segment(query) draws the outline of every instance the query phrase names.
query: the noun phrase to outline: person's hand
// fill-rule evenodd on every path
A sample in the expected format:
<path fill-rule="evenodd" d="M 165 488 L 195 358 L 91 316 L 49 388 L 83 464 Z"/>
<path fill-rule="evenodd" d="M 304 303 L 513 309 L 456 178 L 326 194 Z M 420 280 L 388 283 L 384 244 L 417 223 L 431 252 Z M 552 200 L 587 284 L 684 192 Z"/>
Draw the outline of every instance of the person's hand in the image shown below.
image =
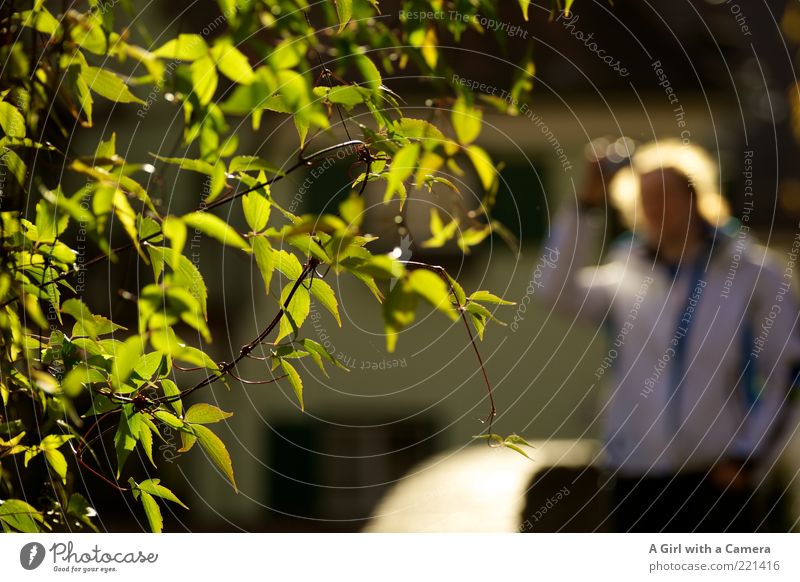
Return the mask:
<path fill-rule="evenodd" d="M 714 466 L 709 475 L 711 483 L 721 490 L 725 490 L 741 492 L 747 490 L 749 487 L 751 479 L 750 471 L 742 461 L 731 459 L 726 459 Z"/>
<path fill-rule="evenodd" d="M 587 153 L 587 160 L 584 171 L 584 175 L 582 185 L 578 193 L 580 204 L 587 208 L 604 208 L 606 201 L 606 197 L 608 173 L 603 166 L 604 157 L 598 157 L 593 153 Z"/>

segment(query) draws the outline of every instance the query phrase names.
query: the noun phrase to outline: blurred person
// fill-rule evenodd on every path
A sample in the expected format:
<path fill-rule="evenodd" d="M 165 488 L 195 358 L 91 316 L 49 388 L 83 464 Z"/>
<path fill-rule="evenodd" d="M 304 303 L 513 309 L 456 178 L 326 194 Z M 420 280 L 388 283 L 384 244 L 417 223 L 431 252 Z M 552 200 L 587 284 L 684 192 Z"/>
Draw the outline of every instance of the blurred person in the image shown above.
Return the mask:
<path fill-rule="evenodd" d="M 773 254 L 753 241 L 748 228 L 729 216 L 727 206 L 717 189 L 717 168 L 705 151 L 672 139 L 641 146 L 622 169 L 602 155 L 591 155 L 576 204 L 566 204 L 557 215 L 546 247 L 557 250 L 560 260 L 542 274 L 540 296 L 558 309 L 567 311 L 609 332 L 610 347 L 596 377 L 607 376 L 608 397 L 604 401 L 603 458 L 610 477 L 611 526 L 618 531 L 755 531 L 760 520 L 754 513 L 753 494 L 786 423 L 790 394 L 800 359 L 800 342 L 797 335 L 798 303 L 790 287 L 792 275 Z M 603 211 L 611 203 L 620 213 L 632 234 L 612 244 L 606 264 L 589 266 L 599 250 L 601 231 L 609 232 Z"/>

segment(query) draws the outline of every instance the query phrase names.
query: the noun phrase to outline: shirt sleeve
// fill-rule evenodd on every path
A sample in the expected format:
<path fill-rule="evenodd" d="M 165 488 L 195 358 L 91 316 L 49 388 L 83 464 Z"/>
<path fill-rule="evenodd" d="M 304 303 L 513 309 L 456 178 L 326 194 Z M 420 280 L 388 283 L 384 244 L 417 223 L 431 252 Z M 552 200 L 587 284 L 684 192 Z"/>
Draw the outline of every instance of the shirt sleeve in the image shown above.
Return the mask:
<path fill-rule="evenodd" d="M 603 217 L 592 211 L 580 210 L 574 203 L 564 205 L 555 216 L 550 235 L 544 245 L 538 262 L 535 266 L 531 277 L 540 299 L 560 311 L 597 323 L 602 322 L 610 305 L 610 295 L 600 276 L 600 267 L 588 265 L 597 255 L 597 243 L 604 224 Z"/>

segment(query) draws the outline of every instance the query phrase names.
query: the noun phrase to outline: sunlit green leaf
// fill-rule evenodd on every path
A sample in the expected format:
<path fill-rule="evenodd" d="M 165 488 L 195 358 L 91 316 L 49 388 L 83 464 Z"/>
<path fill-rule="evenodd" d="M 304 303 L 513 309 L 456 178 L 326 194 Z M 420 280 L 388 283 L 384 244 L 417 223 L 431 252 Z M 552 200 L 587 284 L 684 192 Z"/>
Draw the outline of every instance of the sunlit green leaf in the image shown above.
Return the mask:
<path fill-rule="evenodd" d="M 218 77 L 216 68 L 214 62 L 209 55 L 196 59 L 190 66 L 193 88 L 201 105 L 208 105 L 213 99 L 218 83 Z"/>
<path fill-rule="evenodd" d="M 451 304 L 449 288 L 442 278 L 437 274 L 425 269 L 418 269 L 408 274 L 408 284 L 409 288 L 422 297 L 434 307 L 442 312 L 452 320 L 457 319 L 458 315 Z"/>
<path fill-rule="evenodd" d="M 26 133 L 25 120 L 23 116 L 19 110 L 9 103 L 0 101 L 0 126 L 8 137 L 25 137 Z"/>
<path fill-rule="evenodd" d="M 184 418 L 184 422 L 204 424 L 215 423 L 230 417 L 234 414 L 226 412 L 213 405 L 205 403 L 199 403 L 191 406 L 186 412 Z"/>
<path fill-rule="evenodd" d="M 339 33 L 343 30 L 352 17 L 353 10 L 352 5 L 352 0 L 334 0 L 339 21 Z"/>
<path fill-rule="evenodd" d="M 270 200 L 257 190 L 247 194 L 242 197 L 242 205 L 245 218 L 252 231 L 257 233 L 263 230 L 266 226 L 270 217 L 271 205 Z"/>
<path fill-rule="evenodd" d="M 341 327 L 341 319 L 339 315 L 338 304 L 334 291 L 326 281 L 319 279 L 314 279 L 310 284 L 310 290 L 315 299 L 333 315 L 340 327 Z"/>
<path fill-rule="evenodd" d="M 144 102 L 133 94 L 130 91 L 126 84 L 113 72 L 98 67 L 84 66 L 81 75 L 90 89 L 105 98 L 115 102 L 124 103 L 136 103 L 143 104 Z"/>
<path fill-rule="evenodd" d="M 521 7 L 524 19 L 527 21 L 529 20 L 529 9 L 531 1 L 532 0 L 519 0 L 520 7 Z"/>
<path fill-rule="evenodd" d="M 280 321 L 278 334 L 274 342 L 278 342 L 283 338 L 292 334 L 295 330 L 300 328 L 308 315 L 310 310 L 310 298 L 309 293 L 305 286 L 299 284 L 289 304 L 288 308 L 284 309 L 284 314 Z M 294 285 L 293 283 L 289 283 L 284 288 L 281 294 L 280 301 L 282 307 L 285 303 Z"/>
<path fill-rule="evenodd" d="M 387 181 L 387 186 L 384 196 L 384 201 L 391 200 L 395 193 L 400 192 L 401 206 L 405 199 L 405 190 L 402 186 L 404 181 L 413 173 L 416 164 L 420 149 L 419 143 L 412 143 L 400 149 L 392 160 Z"/>
<path fill-rule="evenodd" d="M 198 441 L 215 465 L 219 468 L 229 481 L 238 493 L 238 489 L 235 480 L 230 456 L 224 444 L 219 437 L 206 427 L 202 425 L 193 425 L 192 428 Z"/>
<path fill-rule="evenodd" d="M 218 41 L 211 50 L 211 54 L 220 72 L 234 82 L 244 85 L 249 85 L 256 79 L 255 75 L 246 56 L 243 54 L 234 46 L 230 42 Z"/>
<path fill-rule="evenodd" d="M 140 491 L 140 500 L 143 506 L 152 533 L 161 533 L 163 529 L 163 520 L 160 508 L 154 498 L 148 493 L 144 491 Z"/>
<path fill-rule="evenodd" d="M 304 410 L 303 387 L 302 381 L 296 369 L 286 360 L 282 359 L 280 362 L 282 368 L 287 375 L 300 404 L 301 410 Z"/>
<path fill-rule="evenodd" d="M 158 57 L 166 59 L 172 59 L 180 61 L 192 61 L 207 56 L 208 46 L 200 35 L 192 34 L 181 34 L 176 38 L 168 41 L 152 53 Z"/>
<path fill-rule="evenodd" d="M 452 123 L 459 141 L 462 145 L 469 145 L 477 138 L 481 131 L 482 119 L 482 112 L 479 110 L 469 105 L 464 97 L 459 97 L 454 105 L 451 115 Z"/>
<path fill-rule="evenodd" d="M 264 237 L 256 236 L 251 239 L 255 260 L 263 279 L 266 293 L 268 296 L 273 271 L 276 265 L 276 254 L 273 250 L 268 240 Z"/>
<path fill-rule="evenodd" d="M 477 172 L 483 186 L 487 190 L 491 189 L 498 177 L 498 172 L 487 152 L 478 146 L 472 145 L 465 150 Z"/>
<path fill-rule="evenodd" d="M 486 303 L 498 304 L 503 305 L 513 305 L 516 303 L 509 301 L 505 300 L 485 290 L 480 290 L 482 291 L 477 291 L 471 294 L 469 298 L 472 301 L 476 301 Z"/>
<path fill-rule="evenodd" d="M 122 406 L 122 412 L 114 439 L 117 461 L 117 466 L 116 475 L 118 479 L 128 457 L 135 447 L 138 439 L 139 427 L 141 423 L 139 414 L 133 411 L 133 407 L 129 403 Z"/>
<path fill-rule="evenodd" d="M 248 251 L 251 250 L 249 246 L 239 233 L 223 220 L 215 215 L 207 212 L 198 211 L 187 214 L 181 217 L 187 226 L 191 227 L 224 244 Z"/>
<path fill-rule="evenodd" d="M 399 333 L 414 321 L 417 304 L 417 295 L 405 280 L 399 280 L 389 292 L 383 305 L 383 313 L 387 347 L 387 351 L 394 352 Z"/>
<path fill-rule="evenodd" d="M 24 501 L 17 499 L 5 499 L 0 505 L 0 521 L 4 526 L 8 526 L 18 531 L 25 533 L 36 533 L 40 531 L 39 524 L 44 522 L 42 514 L 33 507 Z"/>
<path fill-rule="evenodd" d="M 177 497 L 171 490 L 160 484 L 160 479 L 148 479 L 136 484 L 136 488 L 153 496 L 162 498 L 177 504 L 187 509 L 189 508 L 181 501 Z"/>

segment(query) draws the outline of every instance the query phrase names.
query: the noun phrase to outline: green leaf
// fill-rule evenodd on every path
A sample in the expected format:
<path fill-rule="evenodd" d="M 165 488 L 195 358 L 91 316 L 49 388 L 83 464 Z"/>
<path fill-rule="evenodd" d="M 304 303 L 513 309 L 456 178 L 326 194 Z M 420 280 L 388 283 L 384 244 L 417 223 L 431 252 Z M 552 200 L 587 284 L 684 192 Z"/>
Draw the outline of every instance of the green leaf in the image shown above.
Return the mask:
<path fill-rule="evenodd" d="M 324 369 L 323 360 L 324 359 L 348 371 L 350 370 L 336 359 L 319 343 L 307 338 L 302 340 L 302 344 L 310 354 L 312 358 L 323 373 L 328 377 L 327 371 Z"/>
<path fill-rule="evenodd" d="M 184 417 L 184 422 L 203 424 L 215 423 L 230 417 L 234 414 L 226 412 L 213 405 L 205 403 L 199 403 L 191 406 L 187 411 Z"/>
<path fill-rule="evenodd" d="M 100 532 L 90 519 L 98 514 L 93 507 L 91 507 L 85 497 L 79 493 L 73 493 L 69 498 L 67 508 L 67 512 L 70 516 L 78 519 L 86 526 L 96 533 Z"/>
<path fill-rule="evenodd" d="M 138 439 L 140 420 L 140 416 L 134 411 L 132 404 L 123 404 L 122 411 L 117 430 L 115 434 L 114 441 L 117 460 L 117 466 L 116 477 L 119 478 L 122 469 L 128 457 L 135 447 Z"/>
<path fill-rule="evenodd" d="M 480 244 L 492 231 L 491 226 L 487 224 L 481 228 L 470 227 L 465 230 L 459 231 L 458 242 L 459 248 L 465 253 L 469 252 L 470 247 Z"/>
<path fill-rule="evenodd" d="M 534 447 L 523 438 L 515 434 L 513 434 L 505 438 L 496 434 L 491 433 L 489 434 L 476 435 L 472 437 L 475 439 L 481 439 L 490 441 L 490 446 L 497 447 L 501 446 L 512 450 L 530 459 L 529 455 L 520 446 Z"/>
<path fill-rule="evenodd" d="M 134 336 L 123 342 L 113 342 L 111 352 L 113 359 L 111 374 L 111 378 L 112 386 L 116 389 L 120 389 L 128 380 L 143 352 L 143 338 L 139 336 Z"/>
<path fill-rule="evenodd" d="M 208 105 L 213 99 L 218 83 L 218 77 L 215 65 L 211 57 L 206 55 L 194 61 L 190 66 L 191 78 L 194 91 L 201 105 Z"/>
<path fill-rule="evenodd" d="M 463 145 L 469 145 L 477 138 L 481 131 L 482 117 L 482 113 L 479 109 L 472 107 L 468 104 L 466 99 L 463 96 L 458 98 L 453 108 L 451 115 L 451 120 L 459 142 Z"/>
<path fill-rule="evenodd" d="M 353 10 L 352 5 L 352 0 L 334 0 L 339 21 L 339 33 L 343 30 L 352 17 Z"/>
<path fill-rule="evenodd" d="M 154 533 L 161 533 L 163 529 L 163 520 L 160 508 L 154 498 L 148 493 L 144 491 L 139 491 L 140 499 L 150 526 L 151 532 Z"/>
<path fill-rule="evenodd" d="M 43 451 L 47 461 L 50 466 L 66 486 L 67 461 L 63 454 L 59 451 L 55 449 L 44 449 Z"/>
<path fill-rule="evenodd" d="M 185 215 L 181 217 L 187 226 L 193 228 L 226 245 L 235 247 L 246 251 L 250 251 L 250 247 L 238 232 L 220 218 L 213 214 L 201 211 L 197 211 Z"/>
<path fill-rule="evenodd" d="M 516 303 L 509 301 L 505 300 L 489 292 L 484 290 L 480 290 L 475 292 L 470 295 L 469 300 L 474 301 L 503 305 L 513 305 Z"/>
<path fill-rule="evenodd" d="M 427 65 L 432 69 L 436 69 L 438 58 L 438 52 L 437 48 L 439 44 L 434 23 L 430 23 L 426 26 L 420 27 L 410 33 L 408 37 L 409 43 L 413 46 L 418 47 Z"/>
<path fill-rule="evenodd" d="M 275 268 L 276 263 L 275 258 L 276 254 L 273 250 L 268 240 L 265 237 L 257 236 L 251 239 L 253 250 L 257 265 L 264 281 L 266 295 L 269 295 L 269 290 L 272 274 Z"/>
<path fill-rule="evenodd" d="M 184 453 L 189 451 L 194 445 L 198 438 L 192 433 L 187 431 L 190 430 L 190 427 L 180 432 L 181 440 L 182 445 L 178 452 Z"/>
<path fill-rule="evenodd" d="M 291 281 L 298 279 L 302 273 L 302 267 L 299 261 L 295 255 L 281 249 L 275 252 L 275 257 L 276 261 L 275 266 L 285 277 Z"/>
<path fill-rule="evenodd" d="M 387 255 L 375 255 L 360 264 L 352 270 L 372 276 L 385 279 L 399 279 L 403 277 L 406 271 L 405 266 L 400 262 L 391 256 Z"/>
<path fill-rule="evenodd" d="M 180 395 L 180 390 L 176 384 L 171 380 L 162 377 L 161 382 L 162 388 L 165 396 L 171 398 Z M 170 404 L 176 412 L 177 414 L 181 415 L 183 411 L 182 402 L 181 398 L 177 398 L 170 401 Z"/>
<path fill-rule="evenodd" d="M 179 217 L 173 216 L 168 216 L 164 221 L 162 225 L 162 229 L 165 236 L 170 239 L 172 254 L 172 261 L 177 262 L 182 253 L 187 237 L 187 231 L 186 224 Z"/>
<path fill-rule="evenodd" d="M 519 2 L 525 21 L 529 21 L 529 9 L 531 1 L 532 0 L 519 0 Z"/>
<path fill-rule="evenodd" d="M 263 230 L 266 226 L 270 216 L 271 204 L 267 197 L 257 190 L 248 193 L 242 197 L 242 205 L 245 218 L 253 233 L 257 233 Z"/>
<path fill-rule="evenodd" d="M 187 509 L 189 509 L 171 490 L 160 484 L 160 479 L 148 479 L 137 484 L 136 487 L 139 491 L 144 492 L 156 497 L 159 497 L 177 504 Z"/>
<path fill-rule="evenodd" d="M 153 466 L 156 466 L 154 460 L 152 451 L 153 445 L 152 433 L 150 428 L 146 422 L 142 422 L 139 427 L 139 441 L 147 457 Z"/>
<path fill-rule="evenodd" d="M 204 318 L 207 318 L 207 289 L 201 274 L 189 258 L 184 255 L 179 256 L 177 262 L 173 260 L 173 256 L 171 252 L 167 252 L 163 247 L 153 246 L 148 246 L 151 257 L 159 260 L 162 262 L 166 261 L 173 270 L 175 275 L 173 281 L 174 284 L 186 287 L 200 304 Z"/>
<path fill-rule="evenodd" d="M 333 290 L 329 284 L 325 281 L 320 279 L 313 279 L 310 284 L 310 290 L 315 299 L 333 315 L 340 327 L 342 324 L 338 309 L 338 303 Z"/>
<path fill-rule="evenodd" d="M 497 180 L 498 172 L 487 152 L 478 146 L 472 144 L 465 150 L 477 173 L 485 190 L 490 190 Z"/>
<path fill-rule="evenodd" d="M 192 428 L 198 441 L 213 462 L 222 472 L 227 478 L 234 488 L 238 494 L 238 489 L 235 480 L 230 456 L 224 444 L 215 433 L 203 425 L 192 425 Z"/>
<path fill-rule="evenodd" d="M 228 41 L 219 40 L 211 50 L 211 54 L 219 71 L 233 82 L 243 85 L 249 85 L 255 81 L 256 77 L 250 64 L 246 56 Z"/>
<path fill-rule="evenodd" d="M 413 292 L 406 280 L 401 280 L 396 283 L 387 296 L 383 306 L 384 325 L 388 352 L 394 352 L 399 332 L 413 322 L 417 305 L 417 294 Z"/>
<path fill-rule="evenodd" d="M 347 225 L 348 228 L 359 228 L 363 220 L 364 208 L 364 200 L 357 192 L 353 191 L 339 206 L 339 212 L 341 217 Z"/>
<path fill-rule="evenodd" d="M 280 359 L 281 367 L 287 375 L 294 391 L 297 397 L 302 411 L 304 411 L 303 388 L 302 380 L 293 365 L 284 359 Z"/>
<path fill-rule="evenodd" d="M 419 119 L 405 117 L 392 123 L 395 132 L 408 139 L 420 140 L 427 151 L 443 145 L 452 144 L 436 126 L 427 121 Z"/>
<path fill-rule="evenodd" d="M 374 91 L 354 85 L 343 85 L 341 86 L 327 87 L 325 86 L 315 87 L 313 91 L 315 95 L 330 103 L 342 105 L 348 111 L 356 106 L 367 102 Z"/>
<path fill-rule="evenodd" d="M 18 109 L 6 102 L 0 102 L 0 125 L 7 136 L 24 138 L 26 134 L 25 119 Z"/>
<path fill-rule="evenodd" d="M 116 188 L 113 193 L 113 206 L 115 213 L 121 224 L 124 230 L 131 240 L 139 254 L 144 258 L 146 258 L 141 248 L 136 223 L 137 214 L 132 207 L 126 195 L 123 190 Z"/>
<path fill-rule="evenodd" d="M 280 321 L 279 328 L 279 332 L 275 340 L 276 343 L 285 337 L 289 336 L 301 327 L 310 311 L 310 296 L 308 291 L 304 285 L 300 285 L 295 292 L 287 308 L 284 309 L 284 314 Z M 281 294 L 280 302 L 283 307 L 294 284 L 289 282 L 284 288 Z"/>
<path fill-rule="evenodd" d="M 151 154 L 157 159 L 166 163 L 177 165 L 184 170 L 192 171 L 209 175 L 213 175 L 214 169 L 213 165 L 206 161 L 198 159 L 185 158 L 163 157 L 155 154 Z"/>
<path fill-rule="evenodd" d="M 382 81 L 380 73 L 371 59 L 364 54 L 356 54 L 354 56 L 357 67 L 361 73 L 365 81 L 363 85 L 374 93 L 377 93 L 381 87 Z"/>
<path fill-rule="evenodd" d="M 73 331 L 73 335 L 78 336 L 87 335 L 93 339 L 98 336 L 108 334 L 118 330 L 125 330 L 125 328 L 102 316 L 92 314 L 87 306 L 81 301 L 75 298 L 71 298 L 64 301 L 61 305 L 60 311 L 65 314 L 69 315 L 76 320 L 76 325 Z"/>
<path fill-rule="evenodd" d="M 42 6 L 43 2 L 36 2 L 34 10 L 28 10 L 20 12 L 18 17 L 22 26 L 33 28 L 37 31 L 52 36 L 58 32 L 60 26 L 59 22 L 48 9 Z"/>
<path fill-rule="evenodd" d="M 418 269 L 410 273 L 408 277 L 408 284 L 410 288 L 437 309 L 441 311 L 453 321 L 457 319 L 458 315 L 453 306 L 450 300 L 450 294 L 448 286 L 440 276 L 430 271 L 423 269 Z"/>
<path fill-rule="evenodd" d="M 208 49 L 207 45 L 204 40 L 200 35 L 192 34 L 180 34 L 177 38 L 170 40 L 152 53 L 159 58 L 176 60 L 181 61 L 193 61 L 201 58 L 207 55 Z"/>
<path fill-rule="evenodd" d="M 171 428 L 175 429 L 179 429 L 184 426 L 184 422 L 180 419 L 167 410 L 160 409 L 153 412 L 153 416 L 157 419 Z"/>
<path fill-rule="evenodd" d="M 144 104 L 144 102 L 131 93 L 126 84 L 114 73 L 105 69 L 88 66 L 83 66 L 81 75 L 89 88 L 99 95 L 114 102 Z"/>
<path fill-rule="evenodd" d="M 413 172 L 416 166 L 417 161 L 420 149 L 420 143 L 412 143 L 401 148 L 395 155 L 392 160 L 387 180 L 387 186 L 384 196 L 384 201 L 390 201 L 396 192 L 400 192 L 401 208 L 406 198 L 405 189 L 402 184 Z"/>
<path fill-rule="evenodd" d="M 20 185 L 24 187 L 25 186 L 27 171 L 27 167 L 23 160 L 12 149 L 5 149 L 2 155 L 2 162 L 10 171 Z"/>
<path fill-rule="evenodd" d="M 250 172 L 263 171 L 278 175 L 286 175 L 282 171 L 265 160 L 256 156 L 243 155 L 232 158 L 229 164 L 228 171 L 232 173 L 237 172 Z M 265 176 L 261 176 L 257 182 L 261 183 L 265 182 Z M 264 185 L 265 191 L 268 192 L 268 186 Z"/>
<path fill-rule="evenodd" d="M 24 501 L 17 499 L 6 499 L 0 505 L 0 522 L 14 529 L 24 533 L 36 533 L 40 531 L 40 527 L 36 523 L 44 523 L 43 517 L 39 511 Z"/>
<path fill-rule="evenodd" d="M 154 348 L 180 361 L 186 362 L 196 366 L 204 367 L 210 370 L 219 371 L 217 364 L 203 351 L 187 345 L 177 337 L 172 329 L 168 328 L 150 331 L 150 341 Z"/>
<path fill-rule="evenodd" d="M 439 248 L 452 239 L 459 225 L 458 219 L 454 217 L 445 227 L 437 210 L 434 206 L 430 212 L 430 221 L 429 226 L 432 237 L 421 244 L 422 248 Z"/>

